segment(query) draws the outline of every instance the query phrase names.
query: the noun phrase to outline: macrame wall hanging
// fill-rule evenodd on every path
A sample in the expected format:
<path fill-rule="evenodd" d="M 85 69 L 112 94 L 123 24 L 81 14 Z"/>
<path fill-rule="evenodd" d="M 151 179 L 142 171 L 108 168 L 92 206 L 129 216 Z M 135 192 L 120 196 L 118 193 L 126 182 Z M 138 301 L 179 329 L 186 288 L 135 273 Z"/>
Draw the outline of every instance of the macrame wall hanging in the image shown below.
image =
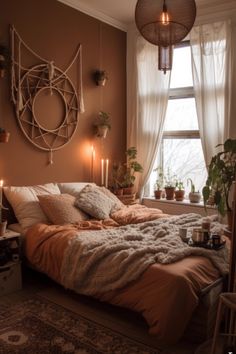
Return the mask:
<path fill-rule="evenodd" d="M 49 152 L 49 163 L 53 164 L 53 151 L 57 150 L 65 146 L 72 138 L 76 130 L 78 123 L 78 113 L 84 111 L 82 91 L 82 47 L 80 43 L 73 59 L 69 65 L 64 71 L 57 67 L 53 61 L 49 61 L 43 58 L 36 53 L 24 42 L 16 31 L 14 27 L 11 27 L 11 56 L 12 62 L 11 85 L 11 93 L 16 112 L 18 122 L 24 134 L 31 143 L 40 149 Z M 74 64 L 77 64 L 79 80 L 78 81 L 78 93 L 67 74 Z M 35 65 L 29 66 L 29 56 L 33 57 Z"/>

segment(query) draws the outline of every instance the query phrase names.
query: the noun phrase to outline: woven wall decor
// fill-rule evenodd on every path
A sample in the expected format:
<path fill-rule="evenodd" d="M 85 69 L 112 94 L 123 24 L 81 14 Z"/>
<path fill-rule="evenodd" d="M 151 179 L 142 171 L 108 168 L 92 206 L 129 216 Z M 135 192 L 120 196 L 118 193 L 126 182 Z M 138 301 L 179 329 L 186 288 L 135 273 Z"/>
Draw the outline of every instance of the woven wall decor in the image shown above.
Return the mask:
<path fill-rule="evenodd" d="M 21 129 L 26 137 L 32 144 L 40 149 L 50 153 L 49 163 L 53 163 L 52 158 L 52 152 L 65 146 L 72 138 L 77 128 L 78 122 L 78 113 L 84 112 L 82 90 L 82 46 L 80 44 L 72 61 L 68 67 L 64 71 L 57 67 L 53 61 L 48 61 L 37 54 L 24 42 L 16 31 L 14 27 L 11 27 L 11 57 L 12 61 L 11 84 L 11 94 L 13 102 L 15 106 L 16 116 Z M 73 83 L 67 74 L 76 62 L 79 68 L 79 75 L 78 94 Z M 36 64 L 29 67 L 27 63 L 29 55 L 33 56 L 34 60 Z"/>

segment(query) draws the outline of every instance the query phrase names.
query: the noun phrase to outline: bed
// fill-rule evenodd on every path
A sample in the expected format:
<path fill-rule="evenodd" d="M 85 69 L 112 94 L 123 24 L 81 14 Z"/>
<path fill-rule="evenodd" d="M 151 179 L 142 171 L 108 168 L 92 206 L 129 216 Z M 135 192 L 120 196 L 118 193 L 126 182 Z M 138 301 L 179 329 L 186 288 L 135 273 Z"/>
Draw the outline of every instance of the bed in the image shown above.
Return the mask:
<path fill-rule="evenodd" d="M 228 247 L 218 251 L 207 250 L 196 247 L 190 247 L 182 242 L 178 234 L 179 227 L 185 226 L 190 229 L 201 225 L 202 219 L 199 215 L 189 214 L 173 217 L 163 214 L 159 209 L 150 209 L 140 205 L 124 206 L 109 191 L 96 186 L 77 183 L 62 183 L 30 187 L 8 187 L 3 190 L 24 230 L 24 251 L 29 264 L 35 269 L 46 274 L 65 287 L 86 295 L 141 313 L 148 323 L 150 333 L 156 336 L 159 342 L 175 343 L 190 331 L 194 340 L 202 340 L 204 335 L 210 335 L 210 329 L 214 321 L 213 316 L 218 294 L 222 291 L 222 280 L 228 271 Z M 213 227 L 220 227 L 218 222 L 212 220 Z"/>

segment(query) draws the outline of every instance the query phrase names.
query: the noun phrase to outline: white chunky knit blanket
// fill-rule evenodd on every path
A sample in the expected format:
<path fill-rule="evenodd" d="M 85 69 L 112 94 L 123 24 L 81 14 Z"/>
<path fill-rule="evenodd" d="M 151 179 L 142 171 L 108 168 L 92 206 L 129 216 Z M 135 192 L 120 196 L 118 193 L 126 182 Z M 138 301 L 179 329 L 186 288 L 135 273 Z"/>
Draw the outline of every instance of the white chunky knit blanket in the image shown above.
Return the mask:
<path fill-rule="evenodd" d="M 63 285 L 82 294 L 91 295 L 99 294 L 125 286 L 131 281 L 137 279 L 147 268 L 150 265 L 157 262 L 163 264 L 172 263 L 191 255 L 204 256 L 210 259 L 216 268 L 223 274 L 228 273 L 229 257 L 229 252 L 226 246 L 218 251 L 196 247 L 192 247 L 182 241 L 179 235 L 179 227 L 186 227 L 191 228 L 200 226 L 202 221 L 202 216 L 195 214 L 184 214 L 181 215 L 140 224 L 134 224 L 107 230 L 95 231 L 87 231 L 79 232 L 77 236 L 70 241 L 65 251 L 61 269 L 61 280 Z M 219 227 L 219 223 L 215 221 L 212 224 L 214 228 Z"/>

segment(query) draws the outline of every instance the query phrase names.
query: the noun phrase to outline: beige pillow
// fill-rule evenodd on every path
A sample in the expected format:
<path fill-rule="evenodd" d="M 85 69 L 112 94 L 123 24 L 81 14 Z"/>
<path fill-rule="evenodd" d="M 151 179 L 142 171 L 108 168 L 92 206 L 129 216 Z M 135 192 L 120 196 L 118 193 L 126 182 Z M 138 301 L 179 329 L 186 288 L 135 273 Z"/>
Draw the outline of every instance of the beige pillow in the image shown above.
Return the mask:
<path fill-rule="evenodd" d="M 92 216 L 97 219 L 104 219 L 109 218 L 109 216 L 111 212 L 115 207 L 115 202 L 110 198 L 105 195 L 100 189 L 100 187 L 88 185 L 87 186 L 83 188 L 76 199 L 75 204 L 78 207 L 88 214 Z"/>
<path fill-rule="evenodd" d="M 76 198 L 71 195 L 67 194 L 61 194 L 59 195 L 39 195 L 38 197 L 40 205 L 50 221 L 54 224 L 58 225 L 69 224 L 84 220 L 86 220 L 90 217 L 82 211 L 77 208 L 74 204 Z"/>
<path fill-rule="evenodd" d="M 96 184 L 95 183 L 79 182 L 67 182 L 63 183 L 57 183 L 58 186 L 62 194 L 69 194 L 74 196 L 77 197 L 81 190 L 87 185 L 91 185 L 96 186 Z"/>
<path fill-rule="evenodd" d="M 40 206 L 39 201 L 37 195 L 48 194 L 60 194 L 60 191 L 57 185 L 53 183 L 47 183 L 49 184 L 30 186 L 21 186 L 23 187 L 16 186 L 4 187 L 4 192 L 6 197 L 11 205 L 18 220 L 24 232 L 30 227 L 35 224 L 40 222 L 44 223 L 48 223 L 49 221 Z"/>
<path fill-rule="evenodd" d="M 113 209 L 112 207 L 111 213 L 112 213 L 116 211 L 121 209 L 122 208 L 126 206 L 117 198 L 115 194 L 114 194 L 108 189 L 104 187 L 99 187 L 102 192 L 108 197 L 113 200 L 114 204 L 115 202 Z"/>

